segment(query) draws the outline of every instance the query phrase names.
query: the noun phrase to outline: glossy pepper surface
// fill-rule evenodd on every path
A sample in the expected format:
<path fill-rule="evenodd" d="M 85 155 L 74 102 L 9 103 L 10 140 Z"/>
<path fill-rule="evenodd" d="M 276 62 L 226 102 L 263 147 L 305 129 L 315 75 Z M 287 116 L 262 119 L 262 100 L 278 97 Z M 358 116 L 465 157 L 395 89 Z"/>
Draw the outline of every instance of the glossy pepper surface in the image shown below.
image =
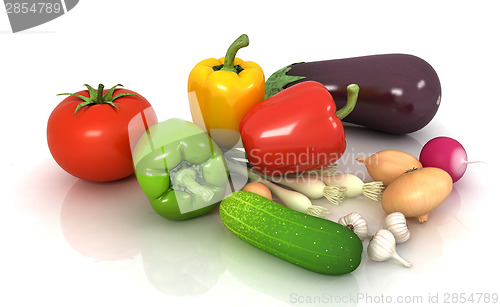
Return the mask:
<path fill-rule="evenodd" d="M 219 148 L 202 129 L 190 122 L 174 118 L 154 125 L 142 135 L 134 149 L 133 154 L 136 176 L 143 191 L 147 196 L 154 210 L 160 215 L 169 219 L 180 220 L 191 218 L 204 214 L 210 211 L 221 201 L 225 194 L 228 178 L 225 160 L 222 152 Z"/>
<path fill-rule="evenodd" d="M 251 61 L 244 61 L 235 57 L 237 51 L 249 44 L 248 36 L 242 35 L 230 46 L 225 57 L 220 59 L 211 58 L 199 62 L 191 71 L 188 82 L 188 93 L 191 113 L 194 123 L 206 130 L 218 145 L 225 148 L 232 148 L 239 139 L 239 124 L 243 116 L 255 105 L 264 100 L 265 90 L 265 78 L 262 68 L 257 64 Z"/>
<path fill-rule="evenodd" d="M 351 112 L 355 105 L 359 89 L 358 85 L 352 84 L 347 87 L 348 102 L 345 107 L 337 111 L 335 103 L 327 88 L 318 82 L 308 81 L 290 87 L 265 100 L 251 109 L 241 121 L 240 128 L 243 142 L 249 162 L 254 169 L 265 174 L 276 175 L 306 171 L 323 167 L 333 164 L 341 157 L 345 150 L 346 144 L 344 130 L 341 120 Z"/>

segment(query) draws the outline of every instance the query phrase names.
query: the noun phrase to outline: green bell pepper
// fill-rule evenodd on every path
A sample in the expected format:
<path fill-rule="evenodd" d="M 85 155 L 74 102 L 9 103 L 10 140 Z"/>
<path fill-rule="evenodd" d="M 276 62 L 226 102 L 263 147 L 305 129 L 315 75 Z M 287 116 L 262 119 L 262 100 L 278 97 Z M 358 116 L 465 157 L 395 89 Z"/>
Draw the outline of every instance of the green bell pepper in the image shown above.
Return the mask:
<path fill-rule="evenodd" d="M 143 191 L 148 198 L 154 210 L 160 215 L 168 219 L 181 220 L 192 218 L 207 213 L 217 206 L 224 197 L 228 183 L 228 172 L 223 153 L 204 131 L 191 122 L 173 118 L 154 125 L 142 135 L 133 151 L 134 169 L 138 181 Z"/>

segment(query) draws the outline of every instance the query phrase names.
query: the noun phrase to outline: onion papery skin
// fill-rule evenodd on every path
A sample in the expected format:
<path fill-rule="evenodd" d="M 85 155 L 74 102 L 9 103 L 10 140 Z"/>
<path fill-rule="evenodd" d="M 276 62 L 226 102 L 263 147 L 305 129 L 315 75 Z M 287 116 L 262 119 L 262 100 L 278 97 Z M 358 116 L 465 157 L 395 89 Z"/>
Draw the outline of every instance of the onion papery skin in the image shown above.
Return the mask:
<path fill-rule="evenodd" d="M 409 171 L 400 176 L 385 188 L 382 198 L 382 204 L 384 211 L 389 214 L 395 212 L 402 212 L 407 218 L 416 217 L 421 224 L 426 221 L 429 213 L 438 206 L 448 197 L 452 190 L 453 186 L 453 181 L 450 175 L 445 171 L 441 169 L 432 167 L 426 167 Z"/>
<path fill-rule="evenodd" d="M 376 153 L 367 158 L 356 158 L 358 162 L 364 163 L 370 176 L 376 181 L 382 181 L 385 186 L 389 185 L 394 180 L 408 170 L 415 168 L 422 168 L 422 165 L 418 159 L 408 153 L 396 150 L 384 150 Z"/>

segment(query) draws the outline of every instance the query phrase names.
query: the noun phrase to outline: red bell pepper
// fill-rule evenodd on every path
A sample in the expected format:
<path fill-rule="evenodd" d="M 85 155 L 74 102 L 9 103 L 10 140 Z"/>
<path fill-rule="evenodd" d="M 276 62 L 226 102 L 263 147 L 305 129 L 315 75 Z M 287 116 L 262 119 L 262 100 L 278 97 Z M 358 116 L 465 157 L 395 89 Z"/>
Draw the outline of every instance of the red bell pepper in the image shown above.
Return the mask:
<path fill-rule="evenodd" d="M 313 81 L 306 81 L 290 87 L 254 106 L 243 118 L 240 124 L 240 132 L 249 162 L 253 168 L 262 173 L 270 175 L 278 175 L 298 172 L 321 168 L 335 163 L 344 153 L 346 146 L 344 129 L 341 120 L 350 113 L 356 104 L 359 88 L 356 84 L 352 84 L 347 87 L 347 105 L 337 112 L 335 103 L 327 88 L 320 83 Z"/>

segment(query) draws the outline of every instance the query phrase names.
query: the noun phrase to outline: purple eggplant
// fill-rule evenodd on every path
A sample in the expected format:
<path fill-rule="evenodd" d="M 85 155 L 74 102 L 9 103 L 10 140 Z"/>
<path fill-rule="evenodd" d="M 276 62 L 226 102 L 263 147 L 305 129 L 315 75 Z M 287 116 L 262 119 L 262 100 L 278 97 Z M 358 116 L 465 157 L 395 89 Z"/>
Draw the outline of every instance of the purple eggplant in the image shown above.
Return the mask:
<path fill-rule="evenodd" d="M 353 83 L 359 84 L 360 90 L 356 108 L 342 121 L 393 134 L 406 134 L 419 130 L 428 124 L 436 113 L 441 101 L 441 85 L 436 72 L 427 62 L 415 56 L 406 54 L 383 54 L 325 61 L 296 63 L 279 70 L 269 77 L 266 83 L 266 99 L 278 92 L 299 82 L 314 80 L 325 85 L 333 97 L 338 110 L 346 105 L 346 86 Z"/>

